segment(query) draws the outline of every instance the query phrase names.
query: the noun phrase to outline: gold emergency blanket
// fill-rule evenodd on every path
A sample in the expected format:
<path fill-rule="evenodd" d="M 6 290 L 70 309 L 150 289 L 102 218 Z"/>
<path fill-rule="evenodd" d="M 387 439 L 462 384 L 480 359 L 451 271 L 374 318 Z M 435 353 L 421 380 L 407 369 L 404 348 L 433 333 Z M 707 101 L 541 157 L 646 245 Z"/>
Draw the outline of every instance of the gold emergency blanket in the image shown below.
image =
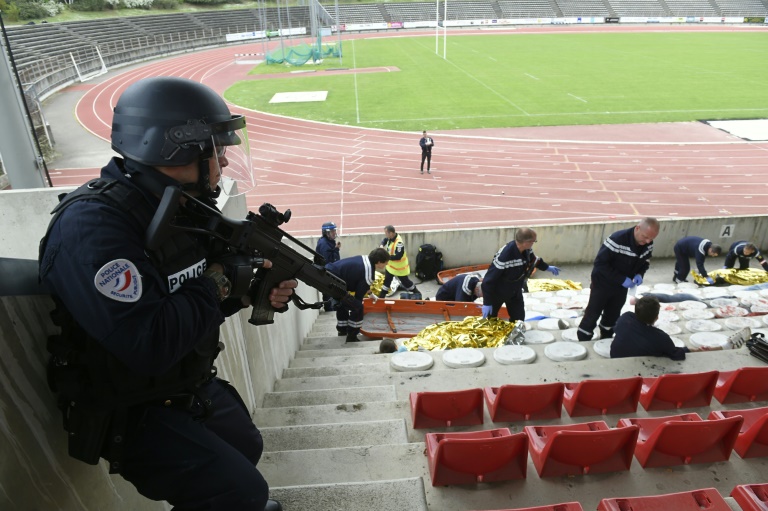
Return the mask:
<path fill-rule="evenodd" d="M 428 326 L 415 336 L 402 344 L 410 351 L 416 351 L 420 348 L 424 350 L 445 350 L 459 348 L 475 348 L 498 347 L 503 345 L 505 340 L 515 327 L 516 322 L 511 322 L 497 318 L 483 319 L 477 316 L 470 316 L 461 321 L 447 321 Z"/>
<path fill-rule="evenodd" d="M 574 282 L 570 280 L 558 279 L 542 279 L 536 278 L 528 280 L 528 290 L 530 293 L 534 292 L 543 291 L 574 290 L 582 290 L 582 285 L 578 282 Z"/>
<path fill-rule="evenodd" d="M 719 277 L 729 284 L 747 286 L 764 283 L 768 283 L 768 272 L 762 269 L 749 268 L 744 270 L 734 269 L 719 269 L 708 272 L 709 276 L 715 280 Z M 695 271 L 691 272 L 696 283 L 700 285 L 708 285 L 707 280 Z"/>
<path fill-rule="evenodd" d="M 375 277 L 374 281 L 371 286 L 369 293 L 366 293 L 366 296 L 378 296 L 382 288 L 385 277 L 381 272 L 375 271 Z M 390 296 L 396 292 L 399 286 L 399 282 L 395 276 L 391 285 L 391 288 L 387 296 Z"/>

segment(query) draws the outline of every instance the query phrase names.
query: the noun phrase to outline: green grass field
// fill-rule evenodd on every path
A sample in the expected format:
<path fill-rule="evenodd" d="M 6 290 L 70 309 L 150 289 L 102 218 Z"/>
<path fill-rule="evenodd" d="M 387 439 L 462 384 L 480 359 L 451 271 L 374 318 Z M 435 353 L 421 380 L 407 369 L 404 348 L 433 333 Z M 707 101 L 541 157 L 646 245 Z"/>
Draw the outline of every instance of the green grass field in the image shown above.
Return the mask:
<path fill-rule="evenodd" d="M 656 122 L 768 117 L 768 32 L 714 33 L 551 34 L 479 35 L 448 35 L 447 60 L 442 59 L 442 37 L 438 57 L 435 53 L 435 37 L 382 38 L 344 41 L 343 67 L 354 68 L 393 66 L 400 71 L 334 76 L 320 69 L 310 76 L 239 82 L 225 92 L 226 99 L 245 107 L 266 112 L 335 123 L 400 130 L 445 129 L 588 124 Z M 268 104 L 274 93 L 328 90 L 328 101 L 315 103 Z M 253 72 L 278 73 L 289 71 L 284 66 L 262 64 Z M 325 67 L 340 67 L 338 62 L 325 62 Z"/>

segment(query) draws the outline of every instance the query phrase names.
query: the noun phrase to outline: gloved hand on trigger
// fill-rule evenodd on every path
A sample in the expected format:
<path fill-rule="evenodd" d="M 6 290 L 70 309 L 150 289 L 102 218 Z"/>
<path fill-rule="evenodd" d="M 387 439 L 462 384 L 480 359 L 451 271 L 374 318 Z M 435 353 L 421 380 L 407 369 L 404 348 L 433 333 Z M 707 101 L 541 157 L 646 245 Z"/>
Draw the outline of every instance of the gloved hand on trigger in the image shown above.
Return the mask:
<path fill-rule="evenodd" d="M 547 271 L 550 271 L 554 276 L 558 276 L 560 272 L 560 270 L 558 267 L 551 265 L 547 268 Z"/>
<path fill-rule="evenodd" d="M 488 318 L 492 312 L 493 307 L 491 306 L 493 305 L 483 305 L 482 308 L 482 318 Z"/>
<path fill-rule="evenodd" d="M 631 278 L 626 277 L 623 283 L 622 282 L 622 286 L 628 289 L 633 287 L 636 285 L 635 284 Z"/>
<path fill-rule="evenodd" d="M 711 277 L 707 277 L 706 279 L 707 281 L 710 285 L 714 285 L 715 281 Z"/>
<path fill-rule="evenodd" d="M 643 283 L 643 279 L 641 275 L 637 274 L 636 274 L 632 280 L 634 284 L 638 286 L 642 284 Z"/>

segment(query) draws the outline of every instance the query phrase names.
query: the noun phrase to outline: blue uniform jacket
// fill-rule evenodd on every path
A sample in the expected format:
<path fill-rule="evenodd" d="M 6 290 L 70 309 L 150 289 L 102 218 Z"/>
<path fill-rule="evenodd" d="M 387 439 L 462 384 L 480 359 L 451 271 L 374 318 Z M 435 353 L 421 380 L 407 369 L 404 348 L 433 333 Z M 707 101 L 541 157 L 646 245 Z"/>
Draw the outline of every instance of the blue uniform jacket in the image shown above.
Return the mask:
<path fill-rule="evenodd" d="M 354 256 L 339 260 L 339 261 L 326 265 L 326 269 L 342 279 L 346 282 L 348 292 L 354 294 L 355 299 L 362 304 L 362 300 L 365 294 L 370 288 L 375 279 L 375 269 L 368 256 Z"/>
<path fill-rule="evenodd" d="M 708 251 L 712 244 L 711 240 L 700 237 L 694 236 L 689 236 L 680 239 L 676 242 L 675 247 L 683 257 L 695 258 L 696 265 L 700 275 L 706 278 L 708 275 L 704 266 L 704 261 L 708 255 Z"/>
<path fill-rule="evenodd" d="M 480 281 L 476 275 L 472 274 L 467 274 L 463 275 L 458 275 L 454 277 L 440 287 L 436 295 L 436 300 L 443 301 L 474 302 L 475 298 L 474 293 L 475 288 Z"/>
<path fill-rule="evenodd" d="M 107 350 L 132 370 L 144 375 L 160 375 L 191 351 L 202 338 L 219 328 L 224 320 L 215 284 L 209 278 L 198 278 L 204 268 L 192 268 L 179 287 L 172 293 L 167 279 L 160 275 L 147 256 L 144 247 L 145 233 L 130 214 L 97 201 L 79 201 L 66 208 L 52 227 L 41 263 L 41 279 L 51 292 L 59 296 L 80 326 Z M 140 290 L 138 300 L 131 302 L 120 301 L 106 296 L 97 290 L 98 272 L 109 263 L 117 260 L 130 261 L 139 272 L 133 277 Z M 101 172 L 101 177 L 118 179 L 129 184 L 114 158 Z M 148 200 L 157 206 L 159 199 L 148 195 Z"/>
<path fill-rule="evenodd" d="M 525 276 L 530 273 L 532 265 L 541 270 L 547 270 L 550 266 L 541 259 L 537 258 L 531 249 L 526 249 L 521 253 L 518 248 L 516 242 L 513 240 L 500 249 L 495 255 L 481 284 L 483 292 L 483 305 L 491 305 L 502 298 L 521 290 L 525 282 Z"/>
<path fill-rule="evenodd" d="M 611 344 L 610 358 L 617 358 L 643 356 L 666 356 L 673 360 L 684 360 L 688 349 L 675 346 L 670 336 L 663 331 L 651 325 L 646 324 L 638 320 L 634 312 L 627 312 L 620 316 L 615 326 L 615 337 Z"/>
<path fill-rule="evenodd" d="M 325 258 L 326 264 L 338 261 L 340 260 L 340 249 L 336 247 L 336 241 L 332 240 L 325 236 L 323 236 L 317 241 L 316 251 Z"/>
<path fill-rule="evenodd" d="M 649 262 L 651 258 L 653 249 L 653 242 L 643 246 L 637 244 L 634 235 L 634 227 L 618 231 L 610 235 L 601 246 L 595 260 L 591 276 L 592 282 L 599 285 L 621 286 L 626 277 L 631 278 L 638 274 L 644 276 L 649 267 Z"/>
<path fill-rule="evenodd" d="M 730 249 L 726 255 L 724 264 L 725 268 L 733 268 L 737 259 L 740 258 L 748 258 L 746 259 L 756 258 L 759 263 L 768 271 L 768 263 L 758 249 L 751 256 L 744 256 L 744 246 L 750 242 L 746 241 L 737 241 L 731 245 Z"/>

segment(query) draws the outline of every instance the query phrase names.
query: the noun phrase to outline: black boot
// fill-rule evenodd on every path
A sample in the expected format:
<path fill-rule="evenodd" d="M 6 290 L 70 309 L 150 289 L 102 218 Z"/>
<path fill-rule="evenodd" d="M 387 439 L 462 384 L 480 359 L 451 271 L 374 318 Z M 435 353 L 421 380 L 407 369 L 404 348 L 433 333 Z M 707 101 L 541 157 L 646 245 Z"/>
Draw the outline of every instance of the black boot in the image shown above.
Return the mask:
<path fill-rule="evenodd" d="M 354 342 L 360 342 L 360 340 L 357 336 L 356 333 L 350 332 L 348 332 L 346 337 L 346 341 L 347 343 Z"/>
<path fill-rule="evenodd" d="M 269 499 L 264 509 L 264 511 L 282 511 L 283 508 L 279 502 L 275 500 Z"/>

